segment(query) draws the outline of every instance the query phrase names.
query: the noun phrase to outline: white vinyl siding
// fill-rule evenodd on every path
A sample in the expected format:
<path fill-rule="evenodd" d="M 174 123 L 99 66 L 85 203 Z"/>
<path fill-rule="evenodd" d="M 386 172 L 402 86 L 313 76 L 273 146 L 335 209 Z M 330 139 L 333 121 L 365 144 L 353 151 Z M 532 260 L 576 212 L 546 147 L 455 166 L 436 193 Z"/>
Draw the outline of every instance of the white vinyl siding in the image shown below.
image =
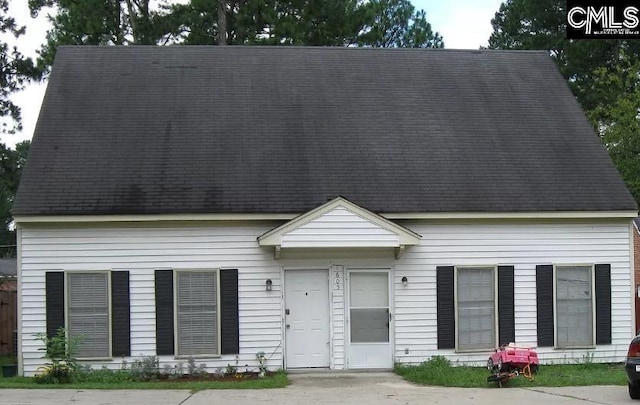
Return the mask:
<path fill-rule="evenodd" d="M 156 354 L 155 269 L 172 269 L 207 270 L 214 268 L 238 269 L 239 338 L 240 353 L 198 359 L 198 364 L 205 363 L 209 372 L 224 368 L 229 364 L 247 364 L 250 370 L 257 370 L 256 353 L 262 351 L 269 354 L 268 366 L 272 371 L 283 367 L 281 280 L 281 263 L 273 258 L 273 251 L 257 246 L 256 237 L 280 224 L 279 222 L 262 222 L 258 224 L 252 223 L 200 224 L 196 226 L 169 224 L 157 225 L 95 226 L 29 229 L 21 228 L 22 304 L 22 353 L 25 374 L 31 377 L 46 360 L 42 356 L 42 342 L 36 339 L 35 334 L 46 330 L 45 287 L 45 271 L 101 272 L 106 269 L 129 271 L 131 332 L 131 356 L 124 359 L 129 363 Z M 89 362 L 95 368 L 105 367 L 119 369 L 123 359 L 115 356 L 113 360 Z M 167 363 L 171 368 L 185 360 L 168 355 L 158 357 L 162 367 Z M 265 291 L 265 279 L 273 279 L 273 291 Z"/>
<path fill-rule="evenodd" d="M 219 355 L 219 347 L 218 287 L 218 271 L 176 271 L 177 296 L 176 303 L 177 325 L 177 356 Z"/>
<path fill-rule="evenodd" d="M 110 331 L 109 290 L 108 273 L 104 272 L 84 273 L 71 272 L 66 274 L 67 286 L 67 326 L 70 339 L 77 343 L 75 356 L 79 358 L 110 358 Z"/>
<path fill-rule="evenodd" d="M 308 248 L 319 247 L 324 248 L 333 247 L 337 248 L 348 247 L 397 247 L 399 243 L 399 236 L 378 224 L 372 222 L 342 207 L 338 207 L 311 221 L 287 233 L 282 236 L 282 248 Z"/>
<path fill-rule="evenodd" d="M 633 333 L 631 249 L 632 245 L 630 220 L 524 220 L 504 220 L 397 221 L 422 236 L 420 245 L 407 248 L 399 260 L 391 261 L 394 269 L 395 303 L 395 344 L 394 359 L 400 363 L 419 364 L 432 356 L 440 355 L 460 364 L 485 365 L 490 351 L 464 352 L 437 348 L 437 309 L 436 266 L 514 266 L 514 282 L 515 344 L 536 347 L 542 362 L 569 363 L 580 361 L 588 356 L 597 362 L 623 362 Z M 558 266 L 573 265 L 577 263 L 602 263 L 611 265 L 611 343 L 588 348 L 562 350 L 551 347 L 538 347 L 537 336 L 536 265 L 554 264 Z M 408 277 L 408 283 L 405 287 L 401 281 L 402 277 Z"/>
<path fill-rule="evenodd" d="M 329 268 L 331 268 L 331 284 L 330 282 L 331 306 L 330 310 L 332 317 L 331 327 L 332 347 L 331 368 L 336 369 L 345 369 L 345 317 L 345 295 L 344 291 L 345 285 L 345 270 L 343 266 L 338 266 L 334 265 Z"/>
<path fill-rule="evenodd" d="M 491 349 L 496 347 L 495 284 L 495 268 L 489 267 L 479 268 L 457 268 L 456 280 L 457 336 L 457 351 L 471 350 Z"/>
<path fill-rule="evenodd" d="M 594 345 L 593 300 L 593 268 L 589 266 L 556 266 L 555 275 L 556 322 L 555 326 L 556 334 L 556 348 L 581 347 L 589 347 Z"/>
<path fill-rule="evenodd" d="M 624 360 L 632 332 L 632 309 L 630 255 L 631 243 L 630 222 L 622 219 L 540 220 L 503 220 L 417 220 L 396 222 L 422 235 L 419 245 L 407 247 L 398 261 L 390 248 L 372 249 L 283 249 L 280 260 L 274 259 L 274 249 L 259 247 L 257 237 L 284 223 L 279 221 L 179 223 L 90 225 L 22 225 L 20 231 L 20 281 L 22 357 L 26 375 L 31 376 L 45 361 L 42 357 L 42 344 L 34 335 L 45 331 L 45 271 L 69 271 L 98 272 L 106 270 L 130 270 L 131 357 L 124 359 L 129 363 L 142 357 L 155 355 L 155 315 L 154 270 L 159 269 L 189 269 L 238 268 L 239 345 L 238 364 L 257 370 L 255 354 L 261 350 L 269 355 L 268 367 L 273 370 L 283 367 L 283 351 L 286 345 L 283 338 L 282 268 L 332 268 L 331 307 L 331 331 L 332 367 L 338 369 L 348 367 L 348 359 L 345 353 L 345 339 L 350 327 L 345 312 L 344 272 L 351 268 L 391 268 L 392 325 L 395 362 L 417 364 L 435 355 L 441 355 L 460 364 L 486 364 L 489 351 L 461 352 L 437 349 L 436 266 L 489 267 L 504 265 L 514 265 L 515 323 L 516 344 L 537 347 L 536 286 L 536 265 L 549 264 L 564 266 L 580 263 L 605 263 L 611 265 L 612 344 L 592 348 L 562 350 L 551 348 L 537 348 L 542 362 L 575 362 L 588 354 L 597 362 L 619 362 Z M 211 371 L 236 363 L 236 353 L 201 360 Z M 90 363 L 95 367 L 120 368 L 121 358 L 110 361 Z M 173 366 L 180 362 L 173 356 L 159 356 L 160 364 Z M 273 280 L 273 291 L 265 291 L 265 279 Z M 402 276 L 408 278 L 407 286 L 401 283 Z"/>

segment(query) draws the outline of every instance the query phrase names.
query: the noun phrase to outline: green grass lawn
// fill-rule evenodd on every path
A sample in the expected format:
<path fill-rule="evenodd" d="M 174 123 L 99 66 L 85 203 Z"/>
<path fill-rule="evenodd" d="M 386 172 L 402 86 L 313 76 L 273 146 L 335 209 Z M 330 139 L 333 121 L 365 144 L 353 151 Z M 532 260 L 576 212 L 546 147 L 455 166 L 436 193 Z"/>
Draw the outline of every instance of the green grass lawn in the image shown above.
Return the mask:
<path fill-rule="evenodd" d="M 508 381 L 504 386 L 521 387 L 540 387 L 604 385 L 626 385 L 627 381 L 623 364 L 607 364 L 585 363 L 584 364 L 562 365 L 541 365 L 537 374 L 534 374 L 534 380 L 530 381 L 523 376 L 519 376 Z M 451 366 L 444 358 L 435 357 L 434 359 L 417 366 L 407 366 L 397 365 L 393 370 L 399 375 L 411 382 L 424 385 L 455 387 L 488 387 L 497 386 L 497 382 L 487 382 L 490 372 L 484 367 Z"/>
<path fill-rule="evenodd" d="M 250 379 L 234 381 L 185 381 L 171 380 L 140 382 L 136 381 L 94 381 L 79 382 L 67 384 L 40 384 L 35 382 L 33 378 L 21 377 L 3 378 L 0 374 L 0 389 L 6 388 L 43 389 L 180 389 L 189 390 L 193 392 L 209 389 L 256 389 L 281 388 L 288 385 L 289 381 L 284 371 L 280 371 L 268 376 L 257 379 Z"/>
<path fill-rule="evenodd" d="M 31 378 L 23 377 L 3 378 L 0 374 L 0 388 L 29 388 L 112 389 L 182 389 L 194 392 L 207 389 L 251 389 L 282 388 L 290 383 L 284 370 L 263 378 L 232 381 L 189 381 L 167 380 L 142 382 L 138 381 L 118 381 L 112 373 L 104 378 L 100 378 L 100 373 L 96 373 L 90 380 L 68 384 L 38 384 Z M 605 385 L 626 385 L 627 381 L 623 364 L 610 364 L 582 363 L 569 365 L 541 365 L 532 382 L 521 375 L 506 382 L 505 386 L 518 387 L 539 387 Z M 408 381 L 423 385 L 454 387 L 476 387 L 480 388 L 495 387 L 498 383 L 486 381 L 490 374 L 485 367 L 452 366 L 448 361 L 441 357 L 435 357 L 429 361 L 416 366 L 395 365 L 394 371 Z M 10 363 L 12 359 L 0 357 L 0 365 Z"/>

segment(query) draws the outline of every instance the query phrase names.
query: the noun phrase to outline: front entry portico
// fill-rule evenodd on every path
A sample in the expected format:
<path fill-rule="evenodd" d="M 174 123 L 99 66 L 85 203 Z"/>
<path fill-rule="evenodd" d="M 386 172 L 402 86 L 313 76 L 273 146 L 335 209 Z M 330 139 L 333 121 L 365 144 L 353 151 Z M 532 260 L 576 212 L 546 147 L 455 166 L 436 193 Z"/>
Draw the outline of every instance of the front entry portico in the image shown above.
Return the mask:
<path fill-rule="evenodd" d="M 392 264 L 394 252 L 396 260 L 404 252 L 405 246 L 418 244 L 421 236 L 385 218 L 339 197 L 261 235 L 258 239 L 260 246 L 273 246 L 275 259 L 280 259 L 283 251 L 295 253 L 297 265 L 284 269 L 284 361 L 286 369 L 327 367 L 335 369 L 390 369 L 393 365 L 393 301 Z M 330 259 L 332 252 L 338 252 L 345 262 Z M 362 254 L 366 252 L 374 252 L 377 259 Z M 362 266 L 345 263 L 367 263 Z M 316 270 L 301 270 L 315 267 Z"/>

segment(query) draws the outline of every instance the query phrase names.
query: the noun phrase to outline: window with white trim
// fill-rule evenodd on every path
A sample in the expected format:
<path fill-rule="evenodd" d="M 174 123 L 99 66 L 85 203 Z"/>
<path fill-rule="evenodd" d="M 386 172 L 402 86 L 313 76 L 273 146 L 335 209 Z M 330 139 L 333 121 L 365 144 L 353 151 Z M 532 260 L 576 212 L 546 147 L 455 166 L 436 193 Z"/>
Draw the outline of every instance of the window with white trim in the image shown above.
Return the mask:
<path fill-rule="evenodd" d="M 110 329 L 109 274 L 105 272 L 82 273 L 78 272 L 67 272 L 66 276 L 67 280 L 67 328 L 69 338 L 77 341 L 76 358 L 105 358 L 110 357 Z"/>
<path fill-rule="evenodd" d="M 456 271 L 456 350 L 477 350 L 496 348 L 496 272 L 494 267 L 458 267 Z"/>
<path fill-rule="evenodd" d="M 594 326 L 593 274 L 592 266 L 555 266 L 556 330 L 556 347 L 560 348 L 575 347 L 589 347 L 594 345 Z"/>
<path fill-rule="evenodd" d="M 176 271 L 176 288 L 177 352 L 177 356 L 219 355 L 220 351 L 219 314 L 218 290 L 219 282 L 218 271 Z"/>

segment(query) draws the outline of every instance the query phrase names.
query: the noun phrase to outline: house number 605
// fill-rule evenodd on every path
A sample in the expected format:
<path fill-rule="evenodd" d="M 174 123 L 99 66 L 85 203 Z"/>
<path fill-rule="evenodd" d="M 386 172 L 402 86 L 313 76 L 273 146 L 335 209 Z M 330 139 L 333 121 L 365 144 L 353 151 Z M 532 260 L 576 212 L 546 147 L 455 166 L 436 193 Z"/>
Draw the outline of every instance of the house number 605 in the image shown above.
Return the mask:
<path fill-rule="evenodd" d="M 339 290 L 341 289 L 342 281 L 342 273 L 341 271 L 337 271 L 336 273 L 335 280 L 335 290 Z"/>

